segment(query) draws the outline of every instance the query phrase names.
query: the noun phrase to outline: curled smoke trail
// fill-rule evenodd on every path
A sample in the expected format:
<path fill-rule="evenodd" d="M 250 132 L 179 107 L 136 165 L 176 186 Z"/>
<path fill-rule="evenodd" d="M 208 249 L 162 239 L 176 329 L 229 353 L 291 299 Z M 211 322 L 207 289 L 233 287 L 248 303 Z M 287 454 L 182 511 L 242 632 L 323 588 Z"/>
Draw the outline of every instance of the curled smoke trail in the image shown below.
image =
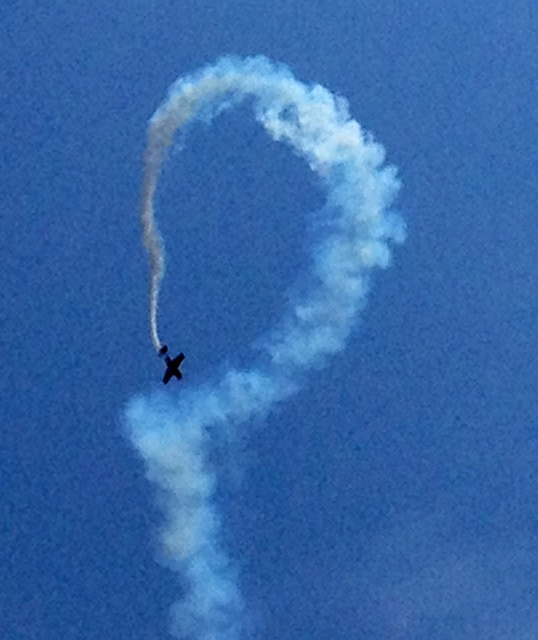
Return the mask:
<path fill-rule="evenodd" d="M 179 397 L 158 393 L 133 399 L 125 411 L 130 438 L 144 459 L 149 479 L 157 485 L 165 515 L 160 539 L 166 561 L 182 575 L 185 597 L 173 608 L 173 632 L 179 636 L 207 640 L 239 638 L 243 606 L 236 574 L 219 541 L 220 520 L 212 500 L 216 485 L 216 473 L 211 464 L 212 439 L 217 430 L 230 430 L 237 423 L 262 414 L 295 391 L 304 372 L 342 349 L 367 294 L 369 274 L 374 267 L 387 267 L 390 261 L 389 241 L 402 242 L 405 230 L 399 219 L 388 210 L 400 186 L 393 167 L 382 166 L 385 151 L 349 116 L 346 102 L 319 85 L 305 85 L 296 80 L 287 68 L 260 57 L 243 59 L 224 58 L 190 76 L 181 78 L 172 85 L 167 98 L 150 120 L 145 157 L 141 215 L 144 243 L 149 253 L 151 270 L 150 315 L 152 343 L 158 351 L 160 344 L 157 329 L 158 294 L 164 267 L 163 248 L 154 217 L 153 200 L 162 163 L 177 131 L 195 120 L 209 122 L 221 112 L 249 99 L 252 103 L 255 117 L 273 139 L 287 143 L 317 173 L 326 189 L 327 199 L 322 212 L 323 237 L 312 248 L 307 287 L 298 296 L 280 324 L 265 341 L 265 356 L 248 371 L 229 370 L 220 381 L 197 389 L 183 388 Z"/>

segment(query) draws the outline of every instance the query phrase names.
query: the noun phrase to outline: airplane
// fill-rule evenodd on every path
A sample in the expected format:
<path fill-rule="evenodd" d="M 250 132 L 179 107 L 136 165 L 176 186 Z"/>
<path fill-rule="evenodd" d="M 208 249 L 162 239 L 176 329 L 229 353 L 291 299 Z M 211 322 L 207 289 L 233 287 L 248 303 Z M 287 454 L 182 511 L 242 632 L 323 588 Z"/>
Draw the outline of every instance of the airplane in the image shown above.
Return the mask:
<path fill-rule="evenodd" d="M 167 384 L 173 376 L 180 380 L 182 379 L 182 374 L 180 370 L 180 366 L 185 358 L 184 354 L 180 353 L 176 358 L 172 359 L 167 355 L 168 349 L 167 345 L 162 345 L 159 351 L 159 357 L 163 356 L 167 367 L 163 379 L 163 383 Z"/>

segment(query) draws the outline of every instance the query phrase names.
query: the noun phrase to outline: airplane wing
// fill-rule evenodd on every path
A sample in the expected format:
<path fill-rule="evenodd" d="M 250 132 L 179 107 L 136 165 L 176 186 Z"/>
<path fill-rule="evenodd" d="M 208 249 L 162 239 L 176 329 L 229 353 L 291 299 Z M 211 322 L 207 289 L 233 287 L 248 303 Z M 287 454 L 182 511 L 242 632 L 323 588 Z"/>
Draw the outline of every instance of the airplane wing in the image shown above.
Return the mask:
<path fill-rule="evenodd" d="M 180 353 L 177 357 L 173 359 L 171 363 L 173 366 L 174 367 L 179 367 L 185 358 L 184 354 L 182 353 Z"/>
<path fill-rule="evenodd" d="M 170 369 L 167 369 L 165 372 L 163 379 L 163 383 L 166 384 L 169 382 L 172 376 L 172 373 Z"/>

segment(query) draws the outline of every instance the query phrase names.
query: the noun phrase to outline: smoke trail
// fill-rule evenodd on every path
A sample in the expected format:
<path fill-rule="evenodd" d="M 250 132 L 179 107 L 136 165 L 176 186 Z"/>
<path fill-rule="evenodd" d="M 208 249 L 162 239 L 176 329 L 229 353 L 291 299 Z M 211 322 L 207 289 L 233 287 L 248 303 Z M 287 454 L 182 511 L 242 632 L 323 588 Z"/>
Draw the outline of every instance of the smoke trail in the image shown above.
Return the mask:
<path fill-rule="evenodd" d="M 213 502 L 217 471 L 212 462 L 212 439 L 217 430 L 231 430 L 237 423 L 262 414 L 295 391 L 304 373 L 343 348 L 357 314 L 365 302 L 371 269 L 388 266 L 390 260 L 389 241 L 403 241 L 404 228 L 399 219 L 388 211 L 399 187 L 394 168 L 383 166 L 384 150 L 349 116 L 346 102 L 318 85 L 305 85 L 296 80 L 287 68 L 260 57 L 242 59 L 225 58 L 173 84 L 165 101 L 151 118 L 145 155 L 142 200 L 143 241 L 149 253 L 151 270 L 150 315 L 152 342 L 157 350 L 160 345 L 157 328 L 157 305 L 164 264 L 162 243 L 155 224 L 153 202 L 160 168 L 176 131 L 195 120 L 209 122 L 220 113 L 248 99 L 252 102 L 255 118 L 273 139 L 287 143 L 318 174 L 328 194 L 321 216 L 322 237 L 312 248 L 306 287 L 298 295 L 278 327 L 264 340 L 265 354 L 249 371 L 228 370 L 221 381 L 196 389 L 182 388 L 178 398 L 159 393 L 133 399 L 125 412 L 130 436 L 145 461 L 148 476 L 158 487 L 166 519 L 160 537 L 166 561 L 184 578 L 185 598 L 173 608 L 173 633 L 202 640 L 233 639 L 240 637 L 242 602 L 235 573 L 219 541 L 220 521 Z"/>

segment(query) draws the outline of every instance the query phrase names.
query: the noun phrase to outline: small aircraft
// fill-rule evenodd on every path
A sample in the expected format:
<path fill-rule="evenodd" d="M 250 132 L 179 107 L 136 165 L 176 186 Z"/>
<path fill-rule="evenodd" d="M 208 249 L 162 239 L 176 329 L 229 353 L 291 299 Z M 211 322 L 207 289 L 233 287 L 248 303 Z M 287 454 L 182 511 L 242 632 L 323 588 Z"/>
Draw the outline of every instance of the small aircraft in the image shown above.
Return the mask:
<path fill-rule="evenodd" d="M 163 357 L 167 367 L 163 379 L 163 383 L 167 384 L 173 376 L 180 380 L 182 379 L 182 374 L 180 370 L 180 366 L 185 358 L 184 354 L 180 353 L 177 357 L 173 359 L 169 357 L 168 352 L 168 348 L 166 345 L 162 345 L 159 350 L 159 356 Z"/>

